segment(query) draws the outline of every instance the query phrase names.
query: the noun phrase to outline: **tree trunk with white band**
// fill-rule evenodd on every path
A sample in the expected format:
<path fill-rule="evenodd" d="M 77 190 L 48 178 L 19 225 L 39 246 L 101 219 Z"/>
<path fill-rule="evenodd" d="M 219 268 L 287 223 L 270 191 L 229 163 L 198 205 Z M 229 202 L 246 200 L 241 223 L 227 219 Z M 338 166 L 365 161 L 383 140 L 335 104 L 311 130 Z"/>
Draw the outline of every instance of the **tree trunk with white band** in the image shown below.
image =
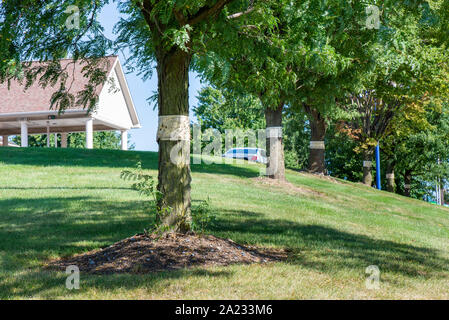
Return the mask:
<path fill-rule="evenodd" d="M 284 103 L 283 102 L 275 109 L 267 108 L 265 111 L 266 124 L 267 130 L 266 142 L 267 144 L 267 176 L 270 178 L 280 180 L 282 181 L 285 180 L 285 171 L 284 150 L 282 132 L 282 115 L 283 107 Z"/>
<path fill-rule="evenodd" d="M 374 151 L 372 148 L 368 148 L 370 149 L 365 150 L 363 154 L 363 176 L 362 180 L 363 184 L 364 184 L 371 187 L 372 185 L 373 178 L 372 177 L 372 162 Z"/>
<path fill-rule="evenodd" d="M 327 129 L 327 124 L 325 119 L 322 114 L 318 111 L 309 106 L 305 105 L 304 108 L 307 114 L 310 122 L 311 132 L 311 139 L 309 149 L 309 164 L 308 168 L 309 172 L 317 174 L 326 174 L 325 157 L 325 142 L 324 142 Z"/>
<path fill-rule="evenodd" d="M 158 204 L 160 211 L 162 225 L 174 231 L 184 233 L 189 231 L 191 227 L 191 194 L 190 149 L 190 131 L 185 132 L 186 122 L 188 127 L 189 105 L 188 89 L 189 85 L 189 67 L 191 59 L 190 54 L 178 49 L 166 50 L 158 47 L 157 52 L 158 92 L 158 103 L 160 120 L 158 133 L 159 157 L 158 190 L 163 194 Z"/>

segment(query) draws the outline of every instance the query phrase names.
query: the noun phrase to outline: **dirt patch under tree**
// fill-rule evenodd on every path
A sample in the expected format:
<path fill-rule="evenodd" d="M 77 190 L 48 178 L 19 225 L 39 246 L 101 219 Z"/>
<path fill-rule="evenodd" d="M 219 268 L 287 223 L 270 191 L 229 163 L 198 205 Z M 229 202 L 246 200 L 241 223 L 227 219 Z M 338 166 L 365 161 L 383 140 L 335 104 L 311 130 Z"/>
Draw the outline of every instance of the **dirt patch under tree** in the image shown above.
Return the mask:
<path fill-rule="evenodd" d="M 265 263 L 284 260 L 287 256 L 286 251 L 282 250 L 266 249 L 240 245 L 229 239 L 223 239 L 212 236 L 203 236 L 191 234 L 182 234 L 168 233 L 161 236 L 151 235 L 137 235 L 118 242 L 106 248 L 71 257 L 51 261 L 46 267 L 52 269 L 65 270 L 68 265 L 77 265 L 81 271 L 100 274 L 123 273 L 143 273 L 182 269 L 192 267 L 224 266 L 232 264 L 242 264 Z"/>
<path fill-rule="evenodd" d="M 264 177 L 257 177 L 251 179 L 258 185 L 259 185 L 271 188 L 276 188 L 288 194 L 292 195 L 297 194 L 315 196 L 322 196 L 325 194 L 308 188 L 297 186 L 287 181 L 280 181 L 276 179 L 272 179 Z"/>

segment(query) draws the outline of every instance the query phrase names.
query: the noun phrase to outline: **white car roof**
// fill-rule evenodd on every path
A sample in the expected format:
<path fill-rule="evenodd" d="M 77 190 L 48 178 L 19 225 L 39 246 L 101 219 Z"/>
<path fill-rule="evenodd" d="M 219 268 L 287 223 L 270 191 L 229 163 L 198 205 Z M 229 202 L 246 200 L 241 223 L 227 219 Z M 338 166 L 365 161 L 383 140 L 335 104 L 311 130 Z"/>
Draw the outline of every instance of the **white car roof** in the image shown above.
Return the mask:
<path fill-rule="evenodd" d="M 229 148 L 227 152 L 234 150 L 263 150 L 265 149 L 255 148 L 231 148 L 230 150 Z"/>

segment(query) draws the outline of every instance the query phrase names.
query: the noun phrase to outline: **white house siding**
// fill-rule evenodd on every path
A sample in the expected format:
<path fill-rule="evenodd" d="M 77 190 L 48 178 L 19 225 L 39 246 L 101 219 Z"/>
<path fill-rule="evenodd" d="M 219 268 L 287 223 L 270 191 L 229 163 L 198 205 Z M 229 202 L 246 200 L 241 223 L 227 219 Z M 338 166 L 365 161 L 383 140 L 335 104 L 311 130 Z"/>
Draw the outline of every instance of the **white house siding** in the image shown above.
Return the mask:
<path fill-rule="evenodd" d="M 112 72 L 110 77 L 114 80 L 114 86 L 108 81 L 104 86 L 100 94 L 99 99 L 99 105 L 94 117 L 107 122 L 113 123 L 122 127 L 122 129 L 129 129 L 133 127 L 132 120 L 119 82 L 115 68 Z"/>

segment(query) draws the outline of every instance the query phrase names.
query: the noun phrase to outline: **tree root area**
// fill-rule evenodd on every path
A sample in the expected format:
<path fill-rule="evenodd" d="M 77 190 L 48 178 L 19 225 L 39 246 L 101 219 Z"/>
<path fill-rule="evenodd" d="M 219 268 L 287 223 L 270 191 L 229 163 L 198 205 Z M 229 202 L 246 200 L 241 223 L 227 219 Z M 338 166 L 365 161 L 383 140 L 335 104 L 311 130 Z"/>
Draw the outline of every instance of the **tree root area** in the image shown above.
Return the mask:
<path fill-rule="evenodd" d="M 136 235 L 118 242 L 101 250 L 96 250 L 67 258 L 63 258 L 49 262 L 45 267 L 51 269 L 66 270 L 67 266 L 75 265 L 83 272 L 95 274 L 131 273 L 147 273 L 182 269 L 196 267 L 225 266 L 233 264 L 259 264 L 285 260 L 287 256 L 286 250 L 272 249 L 265 249 L 249 246 L 240 245 L 229 239 L 224 239 L 209 235 L 168 233 L 161 235 Z"/>

